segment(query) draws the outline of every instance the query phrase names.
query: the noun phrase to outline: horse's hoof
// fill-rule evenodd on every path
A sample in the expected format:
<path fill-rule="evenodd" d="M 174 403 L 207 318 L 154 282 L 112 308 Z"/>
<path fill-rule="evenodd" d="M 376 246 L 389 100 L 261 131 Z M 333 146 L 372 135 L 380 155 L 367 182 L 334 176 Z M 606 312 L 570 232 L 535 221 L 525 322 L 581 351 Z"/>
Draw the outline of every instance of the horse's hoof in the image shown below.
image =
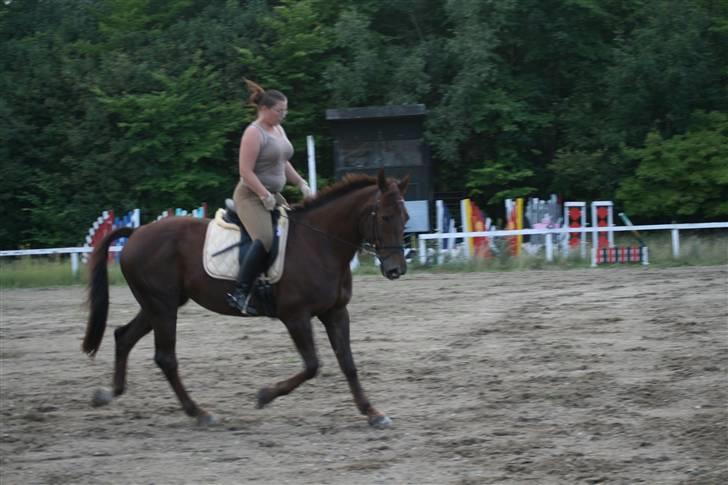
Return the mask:
<path fill-rule="evenodd" d="M 203 427 L 215 425 L 218 423 L 218 419 L 213 415 L 205 412 L 197 416 L 197 425 Z"/>
<path fill-rule="evenodd" d="M 379 415 L 369 419 L 369 425 L 376 429 L 388 429 L 392 427 L 392 419 L 385 415 Z"/>
<path fill-rule="evenodd" d="M 258 393 L 257 392 L 256 407 L 257 409 L 261 409 L 273 400 L 273 394 L 271 389 L 267 387 L 260 389 Z"/>
<path fill-rule="evenodd" d="M 95 390 L 91 402 L 92 406 L 97 407 L 103 406 L 109 404 L 113 399 L 113 395 L 111 391 L 104 388 L 99 389 Z"/>

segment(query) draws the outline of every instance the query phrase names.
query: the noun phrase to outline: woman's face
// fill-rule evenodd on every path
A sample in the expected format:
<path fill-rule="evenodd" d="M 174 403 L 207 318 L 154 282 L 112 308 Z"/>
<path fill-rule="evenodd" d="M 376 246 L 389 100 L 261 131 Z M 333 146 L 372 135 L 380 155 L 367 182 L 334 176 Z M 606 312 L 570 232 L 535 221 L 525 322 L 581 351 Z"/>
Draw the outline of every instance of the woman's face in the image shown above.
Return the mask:
<path fill-rule="evenodd" d="M 288 111 L 288 107 L 287 100 L 285 100 L 277 103 L 273 106 L 269 108 L 264 106 L 261 111 L 263 115 L 266 122 L 273 126 L 278 125 L 282 123 L 286 116 Z"/>

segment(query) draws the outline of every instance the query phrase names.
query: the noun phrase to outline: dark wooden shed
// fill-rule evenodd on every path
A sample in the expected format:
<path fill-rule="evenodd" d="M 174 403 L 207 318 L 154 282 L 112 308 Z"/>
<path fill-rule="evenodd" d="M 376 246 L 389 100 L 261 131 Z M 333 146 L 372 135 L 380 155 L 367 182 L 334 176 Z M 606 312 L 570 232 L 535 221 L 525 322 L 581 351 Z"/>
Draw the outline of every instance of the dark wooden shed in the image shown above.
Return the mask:
<path fill-rule="evenodd" d="M 412 178 L 405 198 L 411 219 L 407 228 L 408 232 L 426 232 L 430 230 L 429 213 L 433 190 L 431 175 L 432 171 L 430 153 L 423 137 L 423 125 L 426 113 L 425 105 L 420 104 L 408 105 L 331 109 L 325 111 L 334 139 L 334 153 L 335 175 L 338 180 L 347 173 L 363 173 L 374 175 L 383 167 L 388 176 L 400 178 L 407 174 Z"/>

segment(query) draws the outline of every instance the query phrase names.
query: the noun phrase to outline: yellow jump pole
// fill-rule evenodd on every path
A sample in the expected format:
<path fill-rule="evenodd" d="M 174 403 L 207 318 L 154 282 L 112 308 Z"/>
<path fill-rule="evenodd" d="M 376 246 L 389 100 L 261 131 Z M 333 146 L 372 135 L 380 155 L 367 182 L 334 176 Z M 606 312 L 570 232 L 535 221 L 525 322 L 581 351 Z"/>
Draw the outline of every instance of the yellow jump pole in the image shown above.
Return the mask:
<path fill-rule="evenodd" d="M 465 216 L 466 226 L 464 229 L 465 232 L 473 232 L 472 215 L 472 208 L 470 199 L 465 199 L 465 205 L 464 203 L 465 212 Z M 467 238 L 467 242 L 469 249 L 469 253 L 471 257 L 475 254 L 474 251 L 474 241 L 472 237 Z"/>

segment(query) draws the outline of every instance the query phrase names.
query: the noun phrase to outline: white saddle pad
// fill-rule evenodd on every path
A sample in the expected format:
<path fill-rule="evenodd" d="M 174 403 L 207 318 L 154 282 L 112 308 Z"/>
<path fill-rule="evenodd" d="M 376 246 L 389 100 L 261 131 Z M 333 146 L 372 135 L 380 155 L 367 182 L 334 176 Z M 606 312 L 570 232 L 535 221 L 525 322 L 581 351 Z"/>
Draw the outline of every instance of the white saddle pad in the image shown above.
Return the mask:
<path fill-rule="evenodd" d="M 203 265 L 208 275 L 216 279 L 236 280 L 239 272 L 239 248 L 236 246 L 222 253 L 212 256 L 220 251 L 235 245 L 240 241 L 240 230 L 238 226 L 228 223 L 223 219 L 224 209 L 220 208 L 208 225 L 203 250 Z M 288 218 L 284 208 L 279 208 L 281 215 L 276 229 L 279 239 L 279 249 L 275 260 L 267 272 L 259 277 L 271 284 L 277 283 L 283 274 L 288 230 Z"/>

